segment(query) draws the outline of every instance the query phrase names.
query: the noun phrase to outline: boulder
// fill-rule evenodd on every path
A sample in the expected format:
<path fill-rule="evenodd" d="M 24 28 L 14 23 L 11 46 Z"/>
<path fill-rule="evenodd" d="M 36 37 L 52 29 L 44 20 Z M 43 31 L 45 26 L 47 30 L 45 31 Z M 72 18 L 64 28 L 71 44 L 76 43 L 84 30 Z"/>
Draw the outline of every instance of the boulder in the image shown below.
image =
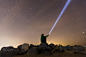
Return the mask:
<path fill-rule="evenodd" d="M 58 45 L 56 45 L 54 49 L 52 49 L 51 53 L 58 52 Z"/>
<path fill-rule="evenodd" d="M 46 50 L 51 51 L 53 49 L 51 48 L 45 43 L 41 43 L 38 48 L 39 51 L 45 51 Z"/>
<path fill-rule="evenodd" d="M 30 49 L 35 46 L 32 44 L 30 44 L 29 49 Z"/>
<path fill-rule="evenodd" d="M 49 55 L 51 54 L 51 52 L 52 48 L 47 45 L 49 44 L 45 43 L 41 43 L 38 47 L 39 54 L 40 53 L 41 53 L 45 55 Z M 46 54 L 46 53 L 47 53 L 48 54 Z"/>
<path fill-rule="evenodd" d="M 29 44 L 24 43 L 21 48 L 21 52 L 24 53 L 28 51 L 29 49 Z"/>
<path fill-rule="evenodd" d="M 26 53 L 30 55 L 35 55 L 39 54 L 37 47 L 33 47 Z"/>
<path fill-rule="evenodd" d="M 48 47 L 51 47 L 53 50 L 55 47 L 56 46 L 52 43 L 48 45 L 50 46 Z"/>
<path fill-rule="evenodd" d="M 66 45 L 68 46 L 64 46 L 68 49 L 66 50 L 71 50 L 72 49 L 70 45 Z"/>
<path fill-rule="evenodd" d="M 2 46 L 1 51 L 5 51 L 5 52 L 14 50 L 15 48 L 11 46 L 7 47 L 3 47 Z"/>
<path fill-rule="evenodd" d="M 64 51 L 63 47 L 58 47 L 58 51 L 60 52 L 64 52 Z"/>
<path fill-rule="evenodd" d="M 19 50 L 16 48 L 8 53 L 10 53 L 10 54 L 14 56 L 14 55 L 18 55 Z"/>
<path fill-rule="evenodd" d="M 59 51 L 62 51 L 64 49 L 61 47 L 59 47 Z"/>
<path fill-rule="evenodd" d="M 20 45 L 16 48 L 20 51 L 19 52 L 18 54 L 22 54 L 21 49 L 22 45 Z"/>
<path fill-rule="evenodd" d="M 29 44 L 25 43 L 21 45 L 20 44 L 17 48 L 19 49 L 19 54 L 23 54 L 27 53 L 27 52 L 29 49 Z"/>
<path fill-rule="evenodd" d="M 78 50 L 80 51 L 84 51 L 86 50 L 82 47 L 78 47 Z"/>
<path fill-rule="evenodd" d="M 64 50 L 67 50 L 67 47 L 63 47 Z"/>
<path fill-rule="evenodd" d="M 10 57 L 18 54 L 18 49 L 11 46 L 7 47 L 2 47 L 1 50 L 1 56 L 4 57 Z"/>
<path fill-rule="evenodd" d="M 73 47 L 73 50 L 78 50 L 78 48 L 77 47 Z"/>

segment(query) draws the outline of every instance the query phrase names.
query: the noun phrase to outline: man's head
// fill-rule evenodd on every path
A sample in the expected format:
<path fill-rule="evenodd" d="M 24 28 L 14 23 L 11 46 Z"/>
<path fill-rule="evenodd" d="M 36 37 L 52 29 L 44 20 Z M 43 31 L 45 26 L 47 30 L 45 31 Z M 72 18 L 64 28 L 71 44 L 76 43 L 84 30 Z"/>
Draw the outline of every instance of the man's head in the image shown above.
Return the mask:
<path fill-rule="evenodd" d="M 43 32 L 42 35 L 43 36 L 44 36 Z"/>

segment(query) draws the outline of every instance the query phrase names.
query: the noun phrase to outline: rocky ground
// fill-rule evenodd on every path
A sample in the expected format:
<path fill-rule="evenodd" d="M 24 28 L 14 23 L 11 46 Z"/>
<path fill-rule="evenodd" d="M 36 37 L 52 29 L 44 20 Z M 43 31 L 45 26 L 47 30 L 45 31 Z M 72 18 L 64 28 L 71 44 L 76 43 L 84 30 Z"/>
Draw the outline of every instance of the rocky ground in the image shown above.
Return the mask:
<path fill-rule="evenodd" d="M 12 56 L 15 57 L 86 57 L 86 55 L 82 54 L 71 54 L 59 53 L 55 53 L 51 55 L 49 55 L 47 56 L 43 54 L 35 55 L 27 55 L 29 54 L 20 55 Z M 0 57 L 1 57 L 1 56 L 0 55 Z"/>
<path fill-rule="evenodd" d="M 59 53 L 55 53 L 53 54 L 48 56 L 42 55 L 44 54 L 34 55 L 27 55 L 29 54 L 22 55 L 12 56 L 15 57 L 86 57 L 86 55 L 78 54 L 71 54 Z"/>
<path fill-rule="evenodd" d="M 12 47 L 14 46 L 2 47 L 0 53 L 0 57 L 86 57 L 86 48 L 81 46 L 76 45 L 74 46 L 66 45 L 68 46 L 56 45 L 52 44 L 52 43 L 48 45 L 47 43 L 42 43 L 39 45 L 34 45 L 32 44 L 30 45 L 26 43 L 20 45 L 16 48 Z"/>
<path fill-rule="evenodd" d="M 60 52 L 55 52 L 52 54 L 47 56 L 43 54 L 33 55 L 23 54 L 25 55 L 17 55 L 12 57 L 86 57 L 86 54 L 77 54 L 71 53 L 74 51 L 72 50 L 70 51 L 66 51 L 63 53 L 64 52 L 58 53 Z M 86 47 L 85 50 L 84 52 L 86 52 Z M 83 52 L 82 50 L 81 52 Z"/>

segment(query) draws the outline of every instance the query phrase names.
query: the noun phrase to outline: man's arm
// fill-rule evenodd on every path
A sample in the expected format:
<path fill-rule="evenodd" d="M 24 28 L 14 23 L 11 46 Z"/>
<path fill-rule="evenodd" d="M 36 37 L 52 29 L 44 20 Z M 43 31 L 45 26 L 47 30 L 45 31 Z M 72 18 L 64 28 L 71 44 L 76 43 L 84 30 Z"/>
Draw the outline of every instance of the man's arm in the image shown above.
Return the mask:
<path fill-rule="evenodd" d="M 46 36 L 44 37 L 47 37 L 49 36 L 49 34 Z"/>

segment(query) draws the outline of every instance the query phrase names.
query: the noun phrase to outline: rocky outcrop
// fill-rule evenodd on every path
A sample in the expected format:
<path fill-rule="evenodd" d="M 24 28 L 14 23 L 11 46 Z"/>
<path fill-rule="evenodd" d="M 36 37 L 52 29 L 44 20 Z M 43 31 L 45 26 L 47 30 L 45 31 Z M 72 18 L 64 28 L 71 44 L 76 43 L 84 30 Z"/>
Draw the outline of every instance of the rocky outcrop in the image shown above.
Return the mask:
<path fill-rule="evenodd" d="M 51 53 L 52 48 L 47 45 L 49 44 L 45 43 L 41 43 L 38 48 L 39 53 L 41 53 L 45 55 L 50 55 Z"/>
<path fill-rule="evenodd" d="M 18 54 L 19 50 L 18 49 L 11 46 L 7 47 L 2 47 L 1 50 L 1 56 L 4 57 L 10 57 Z"/>
<path fill-rule="evenodd" d="M 35 55 L 39 54 L 37 47 L 33 47 L 26 53 L 30 55 Z"/>
<path fill-rule="evenodd" d="M 48 45 L 50 46 L 48 47 L 51 47 L 53 50 L 55 47 L 56 46 L 52 43 Z"/>
<path fill-rule="evenodd" d="M 85 48 L 84 48 L 81 46 L 68 46 L 70 45 L 65 46 L 59 45 L 55 45 L 52 43 L 48 45 L 47 43 L 42 43 L 39 45 L 35 45 L 31 44 L 29 47 L 29 44 L 25 43 L 21 45 L 20 45 L 16 48 L 15 48 L 11 46 L 6 47 L 2 47 L 0 52 L 0 56 L 5 57 L 11 57 L 17 55 L 27 54 L 32 55 L 37 55 L 41 53 L 42 54 L 46 55 L 50 55 L 54 53 L 55 52 L 64 52 L 66 54 L 85 54 L 86 56 L 86 53 Z"/>
<path fill-rule="evenodd" d="M 78 50 L 80 51 L 84 51 L 86 50 L 82 47 L 78 47 Z"/>
<path fill-rule="evenodd" d="M 78 50 L 78 48 L 77 47 L 73 47 L 73 50 Z"/>
<path fill-rule="evenodd" d="M 20 44 L 17 48 L 19 49 L 19 54 L 23 54 L 27 53 L 27 52 L 29 49 L 29 44 L 25 43 L 21 45 Z"/>
<path fill-rule="evenodd" d="M 68 50 L 71 50 L 73 48 L 69 45 L 68 45 L 64 47 Z"/>
<path fill-rule="evenodd" d="M 58 47 L 58 51 L 60 52 L 64 52 L 65 51 L 63 47 Z"/>
<path fill-rule="evenodd" d="M 30 44 L 29 49 L 30 49 L 35 46 L 32 44 Z"/>

